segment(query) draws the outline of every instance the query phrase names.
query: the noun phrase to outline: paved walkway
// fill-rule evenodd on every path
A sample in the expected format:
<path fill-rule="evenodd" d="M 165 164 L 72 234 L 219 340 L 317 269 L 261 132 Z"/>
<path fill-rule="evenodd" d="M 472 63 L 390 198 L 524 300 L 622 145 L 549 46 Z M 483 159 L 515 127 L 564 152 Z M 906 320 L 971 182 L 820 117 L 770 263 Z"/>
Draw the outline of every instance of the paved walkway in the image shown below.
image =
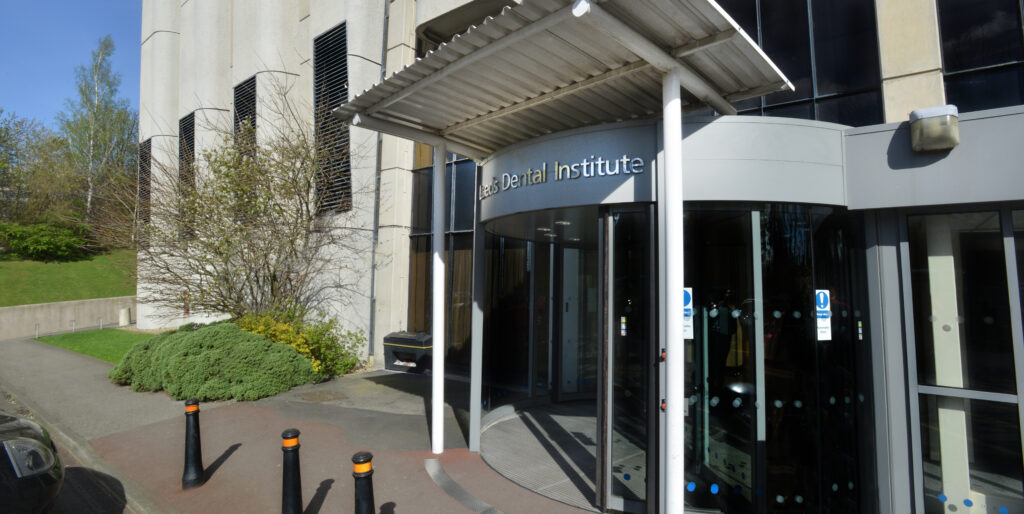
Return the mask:
<path fill-rule="evenodd" d="M 439 457 L 429 453 L 429 377 L 378 372 L 343 377 L 321 384 L 303 386 L 269 399 L 249 403 L 221 402 L 200 405 L 203 454 L 208 478 L 206 485 L 189 491 L 180 491 L 184 446 L 183 404 L 161 393 L 135 393 L 106 379 L 110 364 L 31 340 L 0 341 L 0 385 L 52 432 L 60 445 L 71 453 L 79 466 L 107 479 L 109 489 L 123 494 L 126 512 L 279 512 L 281 504 L 281 431 L 292 427 L 300 429 L 302 485 L 306 512 L 351 512 L 354 499 L 350 455 L 365 450 L 373 452 L 375 500 L 380 512 L 444 513 L 482 511 L 488 506 L 496 511 L 534 513 L 580 512 L 514 484 L 490 468 L 478 455 L 465 450 L 465 412 L 450 405 L 466 406 L 466 385 L 450 382 L 445 427 L 446 452 Z M 425 461 L 436 458 L 453 483 L 443 490 L 425 469 Z"/>

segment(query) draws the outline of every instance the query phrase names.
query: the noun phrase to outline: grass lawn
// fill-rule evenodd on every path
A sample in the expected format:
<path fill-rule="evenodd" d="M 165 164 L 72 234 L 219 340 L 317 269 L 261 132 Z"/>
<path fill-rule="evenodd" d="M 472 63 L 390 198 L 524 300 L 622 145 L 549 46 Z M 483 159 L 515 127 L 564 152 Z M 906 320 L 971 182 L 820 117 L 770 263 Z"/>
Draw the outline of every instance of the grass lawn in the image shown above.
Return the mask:
<path fill-rule="evenodd" d="M 90 356 L 116 365 L 134 344 L 153 338 L 153 334 L 136 333 L 117 329 L 102 329 L 41 337 L 36 340 Z"/>
<path fill-rule="evenodd" d="M 116 250 L 106 254 L 96 255 L 79 261 L 63 262 L 45 262 L 0 258 L 0 307 L 29 304 L 136 295 L 136 285 L 133 278 L 136 266 L 136 254 L 134 250 Z"/>

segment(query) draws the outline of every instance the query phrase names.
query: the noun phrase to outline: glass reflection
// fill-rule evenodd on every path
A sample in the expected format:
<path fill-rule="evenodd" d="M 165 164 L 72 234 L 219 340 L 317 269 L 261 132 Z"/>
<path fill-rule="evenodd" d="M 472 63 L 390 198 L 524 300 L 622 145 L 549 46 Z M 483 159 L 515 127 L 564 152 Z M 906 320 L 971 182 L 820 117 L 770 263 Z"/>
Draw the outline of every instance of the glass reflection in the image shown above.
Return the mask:
<path fill-rule="evenodd" d="M 686 502 L 692 506 L 715 508 L 728 512 L 750 512 L 754 499 L 756 426 L 753 341 L 754 286 L 750 211 L 745 209 L 700 210 L 688 209 L 684 216 L 685 276 L 689 287 L 693 288 L 695 339 L 687 341 L 686 384 L 688 388 L 689 403 L 686 419 L 686 464 L 688 487 Z"/>
<path fill-rule="evenodd" d="M 1024 211 L 1014 211 L 1012 214 L 1012 220 L 1015 239 L 1017 266 L 1017 273 L 1019 284 L 1019 288 L 1022 299 L 1024 299 Z M 1022 302 L 1022 316 L 1024 316 L 1024 302 Z"/>
<path fill-rule="evenodd" d="M 871 512 L 875 501 L 869 484 L 873 481 L 871 395 L 871 381 L 863 375 L 870 367 L 863 292 L 863 246 L 854 218 L 843 210 L 788 204 L 766 204 L 753 209 L 689 208 L 685 214 L 686 282 L 694 289 L 695 339 L 687 342 L 687 504 L 729 512 Z M 814 289 L 829 289 L 832 297 L 832 340 L 817 341 Z M 763 366 L 765 406 L 757 406 L 758 365 Z M 756 354 L 760 337 L 764 355 Z M 764 426 L 763 438 L 758 435 L 758 424 Z"/>
<path fill-rule="evenodd" d="M 1024 508 L 1024 476 L 1017 405 L 928 395 L 920 395 L 921 438 L 924 478 L 924 492 L 926 512 L 940 513 L 969 507 L 968 512 L 1021 512 Z"/>
<path fill-rule="evenodd" d="M 998 212 L 982 212 L 908 217 L 918 381 L 923 385 L 962 388 L 1016 394 L 1013 360 L 1005 357 L 1012 354 L 1005 261 Z"/>
<path fill-rule="evenodd" d="M 614 329 L 611 335 L 612 422 L 611 439 L 611 494 L 641 501 L 646 498 L 648 421 L 649 417 L 648 395 L 651 330 L 650 320 L 651 310 L 650 302 L 651 294 L 649 222 L 645 211 L 613 213 L 608 221 L 612 224 L 611 292 L 611 313 Z"/>

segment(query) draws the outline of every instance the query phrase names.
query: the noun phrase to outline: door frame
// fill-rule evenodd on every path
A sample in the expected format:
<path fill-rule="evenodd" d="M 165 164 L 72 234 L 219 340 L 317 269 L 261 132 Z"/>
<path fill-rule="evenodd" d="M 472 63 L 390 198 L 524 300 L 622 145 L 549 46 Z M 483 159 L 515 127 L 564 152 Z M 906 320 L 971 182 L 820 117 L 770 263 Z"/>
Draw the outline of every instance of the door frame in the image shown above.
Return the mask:
<path fill-rule="evenodd" d="M 659 480 L 655 479 L 659 468 L 659 410 L 660 386 L 658 349 L 660 344 L 659 329 L 658 230 L 655 204 L 628 204 L 604 207 L 600 214 L 599 247 L 599 286 L 601 293 L 598 382 L 598 439 L 596 490 L 598 503 L 601 508 L 632 513 L 657 512 Z M 612 478 L 611 441 L 612 431 L 612 371 L 614 356 L 611 346 L 617 325 L 610 312 L 614 290 L 612 275 L 615 263 L 612 250 L 615 243 L 611 220 L 613 215 L 624 212 L 643 213 L 647 220 L 647 266 L 650 278 L 647 293 L 648 327 L 647 378 L 647 437 L 646 461 L 647 475 L 645 501 L 636 501 L 612 494 L 610 485 Z"/>

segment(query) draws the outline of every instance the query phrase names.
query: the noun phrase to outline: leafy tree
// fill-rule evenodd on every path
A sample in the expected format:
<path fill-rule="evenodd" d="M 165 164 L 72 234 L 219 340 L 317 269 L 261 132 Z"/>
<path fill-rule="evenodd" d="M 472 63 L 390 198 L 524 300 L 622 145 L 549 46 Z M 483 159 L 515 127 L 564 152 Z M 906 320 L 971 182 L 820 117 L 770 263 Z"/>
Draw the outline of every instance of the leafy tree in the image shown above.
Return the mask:
<path fill-rule="evenodd" d="M 58 134 L 47 130 L 34 133 L 25 143 L 24 149 L 26 157 L 21 165 L 21 175 L 25 193 L 19 202 L 19 211 L 17 219 L 24 223 L 77 224 L 83 209 L 81 193 L 83 183 L 81 177 L 72 165 L 65 140 Z"/>
<path fill-rule="evenodd" d="M 78 200 L 79 178 L 69 164 L 65 143 L 58 133 L 51 131 L 33 120 L 8 115 L 0 118 L 0 219 L 24 223 L 61 223 L 76 219 L 79 211 Z"/>
<path fill-rule="evenodd" d="M 126 215 L 114 217 L 121 223 L 128 222 L 128 228 L 123 232 L 130 235 L 134 210 L 127 207 L 134 204 L 133 195 L 123 197 L 124 182 L 134 180 L 137 164 L 137 114 L 131 109 L 127 100 L 117 96 L 121 76 L 111 69 L 110 58 L 115 49 L 109 34 L 98 41 L 88 66 L 79 66 L 76 70 L 77 98 L 67 100 L 66 111 L 58 115 L 59 127 L 64 139 L 71 164 L 84 179 L 84 219 L 92 223 L 98 210 L 128 211 Z M 108 232 L 105 227 L 92 227 L 102 234 Z M 114 241 L 121 246 L 125 241 Z"/>

